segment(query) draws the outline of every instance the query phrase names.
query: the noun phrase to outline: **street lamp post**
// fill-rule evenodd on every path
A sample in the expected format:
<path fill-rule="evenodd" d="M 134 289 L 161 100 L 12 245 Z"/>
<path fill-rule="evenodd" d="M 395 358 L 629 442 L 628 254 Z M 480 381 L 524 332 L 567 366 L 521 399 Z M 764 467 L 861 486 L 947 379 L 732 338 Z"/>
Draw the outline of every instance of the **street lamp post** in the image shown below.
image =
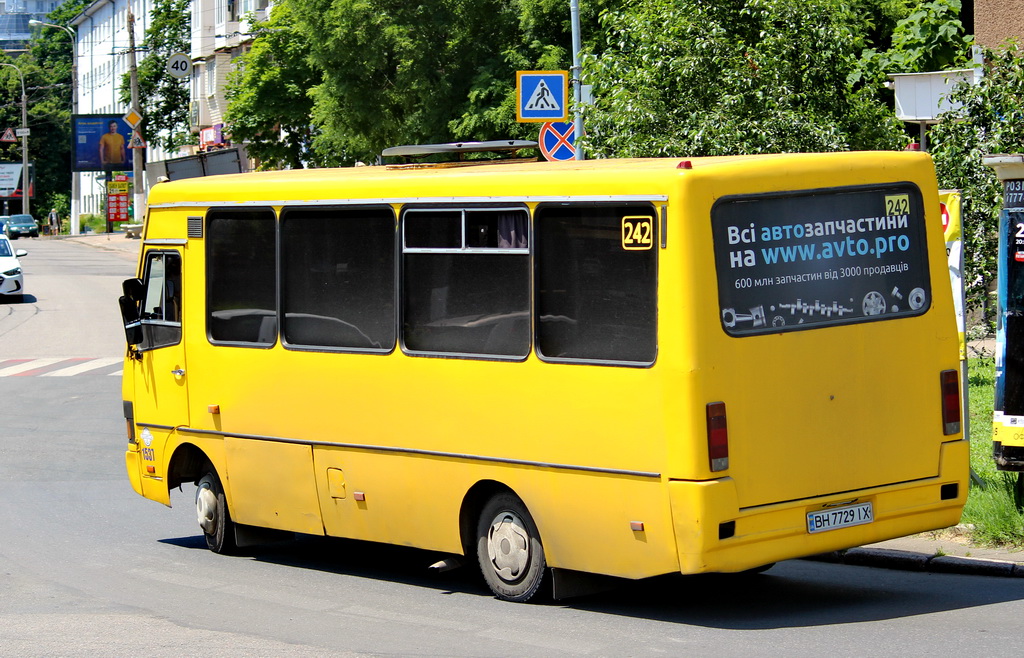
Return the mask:
<path fill-rule="evenodd" d="M 19 67 L 13 64 L 0 62 L 0 65 L 13 68 L 18 72 L 21 84 L 22 126 L 21 136 L 22 142 L 22 157 L 23 161 L 22 178 L 22 197 L 23 201 L 22 212 L 25 214 L 30 214 L 30 206 L 29 193 L 30 181 L 28 163 L 28 135 L 27 112 L 27 100 L 23 73 Z"/>
<path fill-rule="evenodd" d="M 47 23 L 31 18 L 28 25 L 49 27 L 63 30 L 69 35 L 72 47 L 71 87 L 72 105 L 72 124 L 78 112 L 77 83 L 77 63 L 78 59 L 77 34 L 73 29 L 67 26 Z M 78 172 L 72 170 L 71 215 L 69 222 L 69 233 L 74 234 L 79 234 L 80 196 L 80 176 Z M 72 161 L 75 157 L 74 149 L 72 150 Z"/>

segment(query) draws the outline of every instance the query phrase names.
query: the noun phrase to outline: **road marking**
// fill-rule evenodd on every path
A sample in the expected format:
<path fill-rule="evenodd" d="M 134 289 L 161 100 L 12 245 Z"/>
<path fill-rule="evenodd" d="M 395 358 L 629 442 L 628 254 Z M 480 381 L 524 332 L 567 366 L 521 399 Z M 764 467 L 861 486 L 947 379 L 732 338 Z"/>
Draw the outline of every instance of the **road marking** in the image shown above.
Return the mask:
<path fill-rule="evenodd" d="M 118 364 L 122 364 L 124 360 L 122 357 L 109 357 L 92 359 L 76 365 L 51 372 L 44 373 L 40 376 L 64 377 L 76 375 L 101 368 Z M 114 375 L 121 375 L 121 369 L 107 374 Z"/>
<path fill-rule="evenodd" d="M 17 360 L 19 363 L 0 369 L 0 377 L 15 376 L 19 376 L 25 373 L 40 369 L 50 365 L 65 360 L 58 358 L 44 358 L 38 359 Z"/>
<path fill-rule="evenodd" d="M 0 360 L 0 377 L 25 377 L 42 376 L 61 377 L 88 374 L 114 376 L 121 376 L 122 368 L 118 367 L 124 360 L 120 357 L 76 357 L 74 358 L 24 358 Z M 113 368 L 110 372 L 100 371 Z"/>

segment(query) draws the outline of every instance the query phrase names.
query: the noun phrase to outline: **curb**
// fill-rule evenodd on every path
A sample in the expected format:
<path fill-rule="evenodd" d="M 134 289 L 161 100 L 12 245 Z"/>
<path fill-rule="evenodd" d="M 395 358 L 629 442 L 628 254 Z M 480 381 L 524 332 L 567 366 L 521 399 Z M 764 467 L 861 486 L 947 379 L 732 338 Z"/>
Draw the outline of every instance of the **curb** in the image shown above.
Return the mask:
<path fill-rule="evenodd" d="M 952 574 L 1024 578 L 1024 563 L 978 558 L 941 555 L 928 555 L 921 553 L 879 548 L 856 548 L 843 551 L 839 551 L 811 556 L 804 559 L 833 563 L 910 571 Z"/>

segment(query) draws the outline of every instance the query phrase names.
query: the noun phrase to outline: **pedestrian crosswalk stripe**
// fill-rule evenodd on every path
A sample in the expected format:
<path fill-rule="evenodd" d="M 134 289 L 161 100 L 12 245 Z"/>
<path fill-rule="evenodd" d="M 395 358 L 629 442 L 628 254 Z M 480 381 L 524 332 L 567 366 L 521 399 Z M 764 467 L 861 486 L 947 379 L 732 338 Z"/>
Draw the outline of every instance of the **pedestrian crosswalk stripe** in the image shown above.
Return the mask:
<path fill-rule="evenodd" d="M 118 376 L 122 375 L 122 368 L 114 366 L 120 366 L 123 361 L 122 357 L 78 357 L 72 358 L 64 357 L 20 358 L 0 360 L 0 377 L 28 377 L 37 376 L 60 377 L 80 375 L 85 374 Z"/>
<path fill-rule="evenodd" d="M 19 376 L 32 371 L 66 360 L 58 358 L 41 358 L 37 359 L 20 360 L 21 362 L 4 368 L 0 363 L 0 376 Z"/>
<path fill-rule="evenodd" d="M 99 358 L 86 361 L 73 366 L 46 373 L 40 376 L 58 377 L 72 376 L 116 364 L 122 364 L 124 359 L 121 357 L 110 357 L 106 358 Z M 108 374 L 121 374 L 120 370 Z"/>

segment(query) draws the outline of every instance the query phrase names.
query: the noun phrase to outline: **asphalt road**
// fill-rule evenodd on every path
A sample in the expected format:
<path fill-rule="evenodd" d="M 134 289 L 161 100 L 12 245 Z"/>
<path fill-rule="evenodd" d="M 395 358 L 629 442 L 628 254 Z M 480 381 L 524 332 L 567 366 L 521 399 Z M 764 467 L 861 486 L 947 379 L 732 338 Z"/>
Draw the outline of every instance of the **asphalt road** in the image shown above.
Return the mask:
<path fill-rule="evenodd" d="M 921 656 L 935 654 L 1018 656 L 1024 651 L 1018 628 L 1024 612 L 1024 580 L 902 571 L 808 561 L 787 561 L 758 576 L 668 577 L 620 585 L 604 593 L 557 603 L 521 606 L 495 600 L 469 567 L 437 574 L 426 568 L 440 556 L 405 548 L 310 537 L 254 549 L 234 558 L 209 553 L 194 518 L 191 486 L 173 494 L 171 509 L 135 495 L 124 472 L 125 434 L 117 366 L 97 367 L 64 377 L 49 369 L 77 358 L 86 363 L 119 356 L 123 347 L 114 304 L 120 281 L 134 270 L 132 257 L 65 241 L 24 241 L 27 288 L 34 298 L 16 306 L 0 303 L 0 361 L 40 356 L 58 361 L 0 379 L 0 656 L 180 656 L 186 654 L 284 656 L 356 655 L 475 656 L 652 655 Z"/>

